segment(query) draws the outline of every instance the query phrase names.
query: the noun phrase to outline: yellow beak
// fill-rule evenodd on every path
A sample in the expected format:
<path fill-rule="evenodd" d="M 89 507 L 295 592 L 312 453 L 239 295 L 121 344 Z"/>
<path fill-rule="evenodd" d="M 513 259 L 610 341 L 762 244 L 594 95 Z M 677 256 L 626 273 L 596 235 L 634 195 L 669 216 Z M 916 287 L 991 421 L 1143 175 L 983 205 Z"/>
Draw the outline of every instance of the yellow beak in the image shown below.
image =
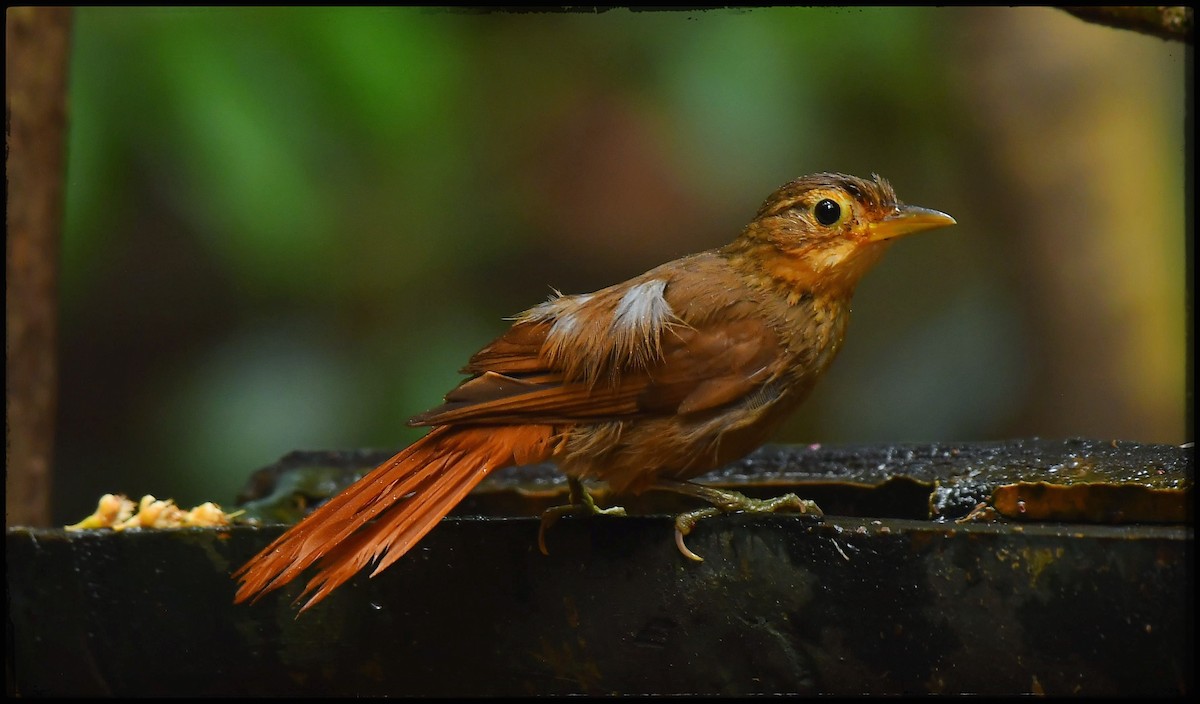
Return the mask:
<path fill-rule="evenodd" d="M 950 226 L 956 224 L 956 220 L 947 214 L 935 210 L 906 205 L 900 207 L 898 211 L 880 221 L 871 223 L 868 230 L 868 240 L 874 242 L 883 241 L 927 230 Z"/>

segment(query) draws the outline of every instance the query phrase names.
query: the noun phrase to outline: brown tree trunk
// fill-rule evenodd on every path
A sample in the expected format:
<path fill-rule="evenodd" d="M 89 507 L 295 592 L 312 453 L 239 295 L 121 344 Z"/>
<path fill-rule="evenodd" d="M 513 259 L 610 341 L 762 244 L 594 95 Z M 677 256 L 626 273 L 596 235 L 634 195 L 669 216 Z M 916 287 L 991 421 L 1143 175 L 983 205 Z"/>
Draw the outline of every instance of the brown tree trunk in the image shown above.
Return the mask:
<path fill-rule="evenodd" d="M 66 107 L 66 84 L 71 16 L 70 8 L 20 7 L 6 10 L 6 31 L 8 230 L 6 249 L 6 416 L 6 525 L 48 525 L 50 514 L 51 459 L 56 401 L 57 270 L 62 213 Z"/>

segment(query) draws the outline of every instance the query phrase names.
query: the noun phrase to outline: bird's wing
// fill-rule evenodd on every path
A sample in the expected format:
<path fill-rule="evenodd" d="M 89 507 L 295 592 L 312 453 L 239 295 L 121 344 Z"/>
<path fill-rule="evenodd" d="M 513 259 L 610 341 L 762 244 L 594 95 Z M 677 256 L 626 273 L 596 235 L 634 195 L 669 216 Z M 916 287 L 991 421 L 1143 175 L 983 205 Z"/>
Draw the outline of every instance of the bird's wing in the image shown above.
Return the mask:
<path fill-rule="evenodd" d="M 583 296 L 561 296 L 518 317 L 511 330 L 474 355 L 463 372 L 475 375 L 446 395 L 444 404 L 412 419 L 413 426 L 467 423 L 560 423 L 628 418 L 643 415 L 686 414 L 703 412 L 739 400 L 780 373 L 781 344 L 773 327 L 751 312 L 757 307 L 749 301 L 729 301 L 724 315 L 712 315 L 711 305 L 702 320 L 677 315 L 669 301 L 668 283 L 658 278 L 639 277 L 629 283 Z"/>

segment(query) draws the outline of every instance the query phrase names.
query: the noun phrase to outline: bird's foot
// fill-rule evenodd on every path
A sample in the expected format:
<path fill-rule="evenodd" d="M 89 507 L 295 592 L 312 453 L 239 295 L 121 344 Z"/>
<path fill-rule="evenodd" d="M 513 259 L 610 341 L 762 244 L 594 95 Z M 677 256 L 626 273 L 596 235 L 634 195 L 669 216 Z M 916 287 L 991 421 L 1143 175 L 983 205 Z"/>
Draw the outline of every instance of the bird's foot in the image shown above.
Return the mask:
<path fill-rule="evenodd" d="M 689 549 L 684 542 L 684 537 L 692 531 L 698 521 L 717 515 L 736 512 L 761 514 L 787 511 L 821 517 L 823 513 L 814 501 L 799 498 L 796 494 L 792 493 L 768 499 L 753 499 L 735 491 L 723 490 L 690 482 L 668 481 L 663 480 L 654 487 L 685 494 L 708 501 L 712 506 L 679 514 L 675 520 L 675 538 L 678 549 L 685 557 L 698 562 L 703 561 L 702 557 Z"/>
<path fill-rule="evenodd" d="M 594 515 L 625 516 L 626 512 L 622 506 L 615 506 L 603 509 L 596 505 L 593 498 L 579 480 L 568 477 L 569 491 L 569 504 L 551 507 L 545 510 L 542 514 L 538 535 L 538 547 L 543 555 L 549 555 L 544 538 L 545 531 L 564 515 L 596 516 Z"/>

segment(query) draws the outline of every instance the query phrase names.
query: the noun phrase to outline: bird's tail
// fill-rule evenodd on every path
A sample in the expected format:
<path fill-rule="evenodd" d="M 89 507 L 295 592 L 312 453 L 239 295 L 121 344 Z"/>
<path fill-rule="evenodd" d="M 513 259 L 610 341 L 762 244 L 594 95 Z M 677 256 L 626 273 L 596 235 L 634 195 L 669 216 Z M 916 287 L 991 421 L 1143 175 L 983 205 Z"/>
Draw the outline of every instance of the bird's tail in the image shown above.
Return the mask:
<path fill-rule="evenodd" d="M 544 425 L 512 426 L 442 426 L 435 429 L 375 469 L 288 530 L 234 573 L 240 583 L 235 599 L 238 603 L 259 597 L 292 581 L 303 571 L 319 561 L 317 574 L 310 580 L 297 600 L 313 593 L 300 611 L 311 607 L 369 563 L 375 560 L 374 576 L 405 554 L 491 471 L 514 464 L 529 464 L 548 460 L 552 450 L 553 427 Z"/>

